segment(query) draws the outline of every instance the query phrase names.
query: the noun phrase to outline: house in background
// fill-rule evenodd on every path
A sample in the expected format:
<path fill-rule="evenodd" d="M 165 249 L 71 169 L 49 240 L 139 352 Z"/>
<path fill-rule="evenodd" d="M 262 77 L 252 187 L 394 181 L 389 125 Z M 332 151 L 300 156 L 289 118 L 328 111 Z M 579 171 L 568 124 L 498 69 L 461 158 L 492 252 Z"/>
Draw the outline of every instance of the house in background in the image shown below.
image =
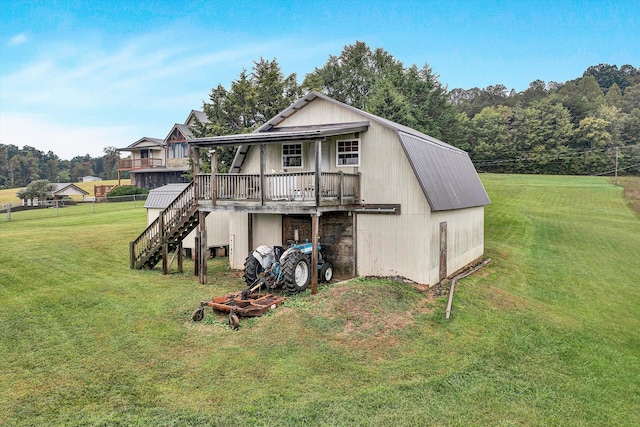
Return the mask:
<path fill-rule="evenodd" d="M 75 201 L 80 200 L 84 200 L 89 193 L 76 185 L 72 183 L 51 183 L 50 185 L 53 187 L 51 192 L 47 199 L 48 200 L 26 199 L 21 202 L 23 206 L 51 205 L 55 205 L 55 201 L 59 201 L 65 199 L 70 199 Z"/>
<path fill-rule="evenodd" d="M 131 185 L 150 190 L 170 183 L 185 183 L 189 181 L 183 175 L 189 168 L 189 141 L 194 138 L 191 128 L 199 121 L 203 123 L 208 123 L 207 115 L 200 111 L 192 110 L 183 124 L 175 124 L 165 139 L 146 137 L 141 138 L 127 147 L 118 149 L 121 152 L 130 152 L 129 158 L 119 160 L 118 171 L 118 179 L 120 183 L 122 171 L 130 172 Z"/>
<path fill-rule="evenodd" d="M 204 219 L 209 212 L 226 212 L 229 216 L 229 261 L 232 268 L 242 268 L 247 254 L 258 245 L 283 245 L 295 239 L 322 243 L 324 257 L 332 263 L 336 278 L 360 276 L 402 276 L 420 284 L 434 285 L 484 257 L 484 208 L 490 201 L 467 153 L 418 131 L 341 103 L 317 92 L 310 92 L 251 134 L 234 135 L 192 139 L 195 180 L 185 190 L 173 206 L 164 210 L 162 225 L 148 228 L 131 246 L 131 268 L 151 267 L 161 259 L 159 252 L 163 244 L 170 245 L 190 217 L 189 227 L 196 227 L 201 234 L 215 232 Z M 229 174 L 217 174 L 216 147 L 239 146 Z M 212 174 L 199 174 L 198 153 L 202 148 L 212 153 Z M 198 270 L 202 284 L 206 281 L 206 261 L 200 257 Z"/>
<path fill-rule="evenodd" d="M 82 178 L 82 182 L 93 182 L 102 181 L 102 178 L 93 176 L 83 176 Z"/>

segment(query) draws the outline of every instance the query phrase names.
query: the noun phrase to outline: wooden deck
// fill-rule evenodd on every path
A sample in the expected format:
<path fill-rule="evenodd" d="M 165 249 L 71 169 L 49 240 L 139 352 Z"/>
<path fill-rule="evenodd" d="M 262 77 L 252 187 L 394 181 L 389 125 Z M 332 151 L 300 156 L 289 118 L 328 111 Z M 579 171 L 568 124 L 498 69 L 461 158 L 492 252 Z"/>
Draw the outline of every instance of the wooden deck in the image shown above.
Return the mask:
<path fill-rule="evenodd" d="M 295 173 L 257 174 L 198 174 L 198 200 L 201 208 L 207 210 L 238 210 L 296 212 L 323 207 L 337 210 L 359 204 L 360 184 L 360 174 L 322 172 L 318 178 L 314 172 L 299 172 Z"/>

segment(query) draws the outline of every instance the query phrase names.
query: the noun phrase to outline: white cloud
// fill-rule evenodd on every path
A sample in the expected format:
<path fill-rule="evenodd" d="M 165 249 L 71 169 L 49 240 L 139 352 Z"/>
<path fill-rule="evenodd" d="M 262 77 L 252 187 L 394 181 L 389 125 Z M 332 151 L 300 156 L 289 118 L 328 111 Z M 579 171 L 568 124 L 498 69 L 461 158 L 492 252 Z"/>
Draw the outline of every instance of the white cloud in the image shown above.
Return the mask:
<path fill-rule="evenodd" d="M 102 149 L 107 146 L 123 147 L 143 136 L 164 137 L 174 123 L 183 121 L 191 109 L 199 109 L 213 87 L 220 83 L 226 86 L 236 78 L 242 67 L 249 69 L 260 56 L 269 59 L 277 57 L 283 67 L 282 59 L 293 62 L 298 58 L 308 58 L 311 52 L 318 52 L 324 61 L 328 41 L 323 41 L 321 49 L 301 42 L 293 44 L 289 39 L 254 40 L 242 41 L 217 39 L 215 44 L 208 39 L 198 38 L 178 40 L 176 34 L 152 33 L 125 42 L 115 47 L 105 47 L 102 41 L 88 37 L 72 41 L 56 41 L 38 45 L 37 54 L 28 61 L 10 68 L 0 76 L 0 103 L 1 117 L 0 144 L 29 145 L 46 152 L 50 150 L 62 158 L 69 158 L 87 153 L 93 156 L 102 155 Z"/>
<path fill-rule="evenodd" d="M 139 131 L 128 127 L 108 126 L 84 126 L 80 125 L 68 126 L 58 123 L 48 121 L 47 117 L 39 115 L 17 114 L 1 114 L 0 119 L 0 144 L 12 144 L 21 148 L 26 145 L 33 147 L 44 152 L 52 151 L 62 159 L 69 160 L 75 156 L 88 154 L 93 157 L 103 156 L 103 149 L 108 146 L 122 147 L 133 141 L 131 135 Z"/>
<path fill-rule="evenodd" d="M 25 33 L 21 33 L 14 36 L 10 39 L 9 44 L 11 46 L 13 46 L 25 43 L 27 41 L 27 37 Z"/>

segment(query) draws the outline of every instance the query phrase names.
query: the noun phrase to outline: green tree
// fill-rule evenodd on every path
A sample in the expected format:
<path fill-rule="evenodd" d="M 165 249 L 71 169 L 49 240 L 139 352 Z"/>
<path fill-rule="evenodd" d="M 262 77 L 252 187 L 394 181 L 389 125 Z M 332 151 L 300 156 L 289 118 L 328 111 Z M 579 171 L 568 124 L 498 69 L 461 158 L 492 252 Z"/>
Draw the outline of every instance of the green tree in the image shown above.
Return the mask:
<path fill-rule="evenodd" d="M 117 178 L 117 172 L 119 160 L 119 153 L 116 147 L 110 146 L 106 146 L 103 150 L 104 155 L 102 159 L 103 161 L 103 179 L 113 179 Z"/>
<path fill-rule="evenodd" d="M 198 123 L 193 128 L 194 134 L 199 137 L 225 135 L 251 132 L 287 107 L 301 95 L 301 90 L 297 82 L 295 73 L 286 76 L 282 73 L 275 57 L 271 62 L 262 58 L 254 62 L 251 74 L 246 70 L 242 70 L 237 79 L 231 83 L 230 89 L 226 90 L 221 84 L 212 90 L 208 102 L 203 103 L 203 109 L 210 123 Z M 235 147 L 218 147 L 218 171 L 227 172 L 233 160 L 235 153 Z M 201 149 L 200 167 L 203 172 L 210 172 L 210 158 L 205 151 Z M 193 168 L 191 164 L 187 176 L 192 177 Z"/>
<path fill-rule="evenodd" d="M 625 113 L 631 113 L 635 109 L 640 109 L 640 83 L 631 86 L 626 89 L 623 95 L 623 103 L 622 108 Z"/>
<path fill-rule="evenodd" d="M 35 180 L 28 184 L 26 188 L 20 190 L 16 193 L 17 197 L 23 200 L 32 200 L 36 199 L 40 201 L 46 200 L 51 194 L 54 188 L 53 184 L 52 184 L 47 180 Z"/>
<path fill-rule="evenodd" d="M 404 66 L 384 49 L 378 48 L 373 51 L 363 42 L 357 40 L 355 44 L 345 46 L 339 56 L 330 55 L 328 60 L 323 67 L 317 68 L 312 72 L 306 75 L 302 85 L 305 90 L 317 90 L 322 92 L 334 99 L 360 109 L 364 109 L 368 98 L 379 81 L 400 74 Z"/>
<path fill-rule="evenodd" d="M 414 128 L 417 122 L 411 111 L 411 107 L 405 97 L 397 91 L 389 80 L 385 80 L 377 85 L 375 89 L 367 100 L 366 110 L 374 114 L 392 121 Z"/>
<path fill-rule="evenodd" d="M 504 162 L 510 159 L 514 159 L 517 155 L 515 147 L 509 137 L 509 127 L 513 117 L 513 112 L 508 106 L 498 106 L 496 107 L 486 107 L 472 119 L 474 147 L 472 155 L 475 161 L 480 163 L 482 170 L 488 171 L 504 171 L 509 169 L 510 165 Z"/>
<path fill-rule="evenodd" d="M 81 177 L 85 176 L 94 175 L 94 171 L 93 171 L 91 161 L 79 161 L 74 164 L 71 169 L 70 173 L 71 177 L 74 181 L 78 181 Z"/>
<path fill-rule="evenodd" d="M 619 108 L 623 107 L 622 106 L 622 92 L 619 86 L 615 83 L 610 87 L 605 96 L 605 100 L 606 104 Z"/>

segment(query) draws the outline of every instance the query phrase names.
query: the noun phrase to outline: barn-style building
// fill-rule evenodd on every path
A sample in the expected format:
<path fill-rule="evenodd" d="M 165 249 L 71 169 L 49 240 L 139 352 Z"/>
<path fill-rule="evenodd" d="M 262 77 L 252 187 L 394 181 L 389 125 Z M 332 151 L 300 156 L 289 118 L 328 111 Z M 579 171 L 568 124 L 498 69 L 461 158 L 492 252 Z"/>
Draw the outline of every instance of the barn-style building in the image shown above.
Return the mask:
<path fill-rule="evenodd" d="M 142 268 L 160 260 L 158 245 L 166 245 L 165 252 L 176 248 L 183 222 L 197 228 L 203 237 L 211 231 L 204 219 L 209 212 L 228 212 L 229 261 L 232 268 L 242 268 L 247 254 L 258 245 L 285 245 L 289 241 L 320 240 L 324 256 L 333 263 L 336 278 L 348 278 L 358 276 L 400 276 L 422 284 L 433 285 L 482 258 L 484 250 L 484 206 L 490 202 L 467 153 L 425 134 L 339 102 L 317 92 L 310 92 L 252 133 L 247 134 L 191 139 L 190 145 L 196 178 L 160 217 L 153 235 L 153 224 L 131 246 L 131 267 Z M 217 147 L 239 146 L 229 174 L 219 174 L 216 170 Z M 213 173 L 199 174 L 199 150 L 207 150 L 212 155 Z M 202 283 L 206 280 L 206 261 L 202 256 L 198 267 Z M 157 242 L 155 246 L 141 243 L 145 240 Z M 195 221 L 181 220 L 187 214 Z"/>

